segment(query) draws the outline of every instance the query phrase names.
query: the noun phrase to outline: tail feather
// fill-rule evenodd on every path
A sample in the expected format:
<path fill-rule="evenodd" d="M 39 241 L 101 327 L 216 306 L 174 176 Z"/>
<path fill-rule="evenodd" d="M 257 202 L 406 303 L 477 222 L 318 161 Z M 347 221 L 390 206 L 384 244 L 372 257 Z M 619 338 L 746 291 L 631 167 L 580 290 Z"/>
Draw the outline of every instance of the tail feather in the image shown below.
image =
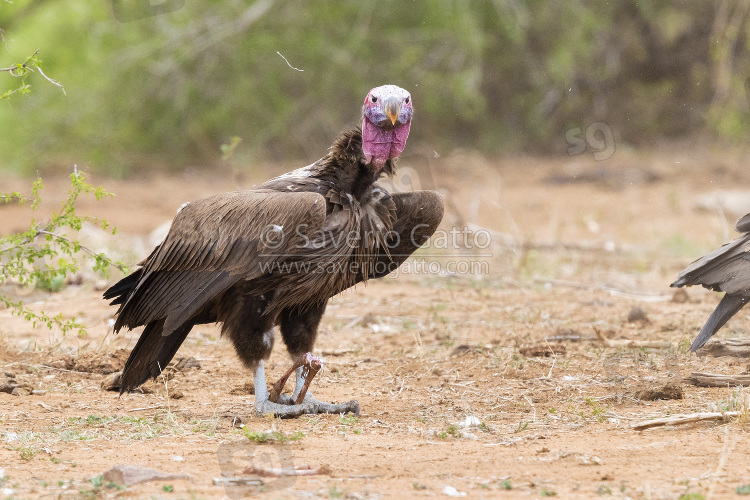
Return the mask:
<path fill-rule="evenodd" d="M 111 305 L 123 304 L 130 293 L 140 280 L 144 268 L 141 268 L 121 280 L 104 292 L 103 297 L 107 300 L 115 298 L 110 304 Z"/>
<path fill-rule="evenodd" d="M 690 351 L 693 352 L 699 349 L 735 314 L 746 304 L 748 297 L 727 293 L 719 303 L 690 347 Z"/>
<path fill-rule="evenodd" d="M 162 335 L 165 320 L 151 321 L 143 331 L 136 345 L 133 349 L 125 365 L 121 380 L 120 393 L 132 391 L 150 378 L 156 378 L 172 359 L 194 325 L 193 321 L 184 323 L 167 336 Z"/>

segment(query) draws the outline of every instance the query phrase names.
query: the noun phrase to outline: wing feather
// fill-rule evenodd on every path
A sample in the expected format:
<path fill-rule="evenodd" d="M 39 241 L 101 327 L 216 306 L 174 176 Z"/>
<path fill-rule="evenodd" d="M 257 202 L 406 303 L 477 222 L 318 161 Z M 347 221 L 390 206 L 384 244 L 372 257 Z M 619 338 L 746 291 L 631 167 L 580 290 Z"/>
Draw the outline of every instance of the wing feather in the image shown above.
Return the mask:
<path fill-rule="evenodd" d="M 322 195 L 309 192 L 279 192 L 267 190 L 252 190 L 222 194 L 190 203 L 177 214 L 166 238 L 141 265 L 139 280 L 120 308 L 115 329 L 126 326 L 131 328 L 159 320 L 165 320 L 162 335 L 168 335 L 186 321 L 204 305 L 238 281 L 253 279 L 263 274 L 263 264 L 271 264 L 283 256 L 294 253 L 306 234 L 320 229 L 326 216 L 326 203 Z"/>

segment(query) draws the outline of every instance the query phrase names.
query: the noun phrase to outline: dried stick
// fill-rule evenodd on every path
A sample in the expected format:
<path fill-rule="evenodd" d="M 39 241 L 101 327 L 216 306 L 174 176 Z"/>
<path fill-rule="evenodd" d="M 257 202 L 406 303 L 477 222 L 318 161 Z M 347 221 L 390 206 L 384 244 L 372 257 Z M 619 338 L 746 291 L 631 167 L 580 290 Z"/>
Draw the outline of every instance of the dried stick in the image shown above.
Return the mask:
<path fill-rule="evenodd" d="M 243 475 L 252 475 L 264 477 L 276 477 L 299 476 L 330 474 L 329 469 L 325 466 L 317 468 L 311 468 L 308 464 L 291 468 L 261 468 L 253 466 L 244 469 L 241 473 Z"/>
<path fill-rule="evenodd" d="M 750 375 L 736 375 L 734 376 L 708 373 L 693 372 L 690 376 L 684 379 L 686 383 L 702 387 L 725 387 L 746 386 L 750 385 Z"/>
<path fill-rule="evenodd" d="M 699 355 L 710 355 L 716 357 L 727 356 L 741 358 L 746 358 L 750 357 L 750 339 L 725 339 L 721 340 L 711 340 L 703 347 L 699 351 Z"/>
<path fill-rule="evenodd" d="M 734 411 L 732 412 L 720 412 L 698 413 L 682 415 L 678 415 L 650 420 L 646 420 L 632 425 L 633 430 L 644 430 L 649 428 L 661 426 L 678 425 L 703 421 L 720 420 L 727 420 L 734 417 L 737 417 L 739 412 Z"/>
<path fill-rule="evenodd" d="M 671 342 L 667 341 L 632 340 L 620 339 L 608 339 L 604 334 L 594 327 L 594 330 L 600 341 L 602 341 L 606 346 L 615 348 L 619 347 L 636 348 L 643 348 L 666 349 L 672 347 Z"/>

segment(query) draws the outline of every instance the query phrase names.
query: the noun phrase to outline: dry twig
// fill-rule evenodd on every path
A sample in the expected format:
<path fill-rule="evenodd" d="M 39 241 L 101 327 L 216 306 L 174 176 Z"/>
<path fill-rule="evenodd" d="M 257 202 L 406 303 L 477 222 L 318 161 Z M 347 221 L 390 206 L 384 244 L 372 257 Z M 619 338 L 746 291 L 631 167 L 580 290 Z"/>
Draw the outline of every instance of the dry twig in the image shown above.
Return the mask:
<path fill-rule="evenodd" d="M 738 375 L 734 376 L 708 373 L 693 372 L 690 376 L 684 379 L 686 383 L 702 387 L 727 387 L 746 386 L 750 385 L 750 375 Z"/>
<path fill-rule="evenodd" d="M 632 425 L 633 430 L 644 430 L 649 428 L 661 426 L 678 425 L 703 421 L 720 420 L 727 420 L 734 417 L 737 417 L 739 412 L 734 411 L 732 412 L 719 412 L 699 413 L 680 415 L 676 415 L 668 417 L 649 420 L 639 422 Z"/>
<path fill-rule="evenodd" d="M 632 340 L 624 339 L 609 339 L 601 332 L 597 328 L 593 328 L 600 341 L 604 343 L 608 347 L 619 348 L 617 347 L 638 348 L 643 348 L 666 349 L 672 347 L 671 342 L 667 341 Z"/>
<path fill-rule="evenodd" d="M 699 351 L 699 355 L 710 355 L 716 357 L 727 356 L 741 358 L 746 358 L 750 357 L 750 339 L 725 339 L 721 340 L 711 340 L 703 347 Z"/>

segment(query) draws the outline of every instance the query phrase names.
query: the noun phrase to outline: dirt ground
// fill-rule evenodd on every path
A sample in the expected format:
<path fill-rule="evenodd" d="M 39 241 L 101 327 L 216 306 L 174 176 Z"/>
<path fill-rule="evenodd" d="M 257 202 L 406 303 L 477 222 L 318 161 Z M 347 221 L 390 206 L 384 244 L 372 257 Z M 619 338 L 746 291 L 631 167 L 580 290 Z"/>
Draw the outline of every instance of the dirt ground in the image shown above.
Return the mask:
<path fill-rule="evenodd" d="M 609 161 L 596 163 L 590 156 L 558 159 L 510 158 L 489 161 L 470 154 L 405 160 L 397 183 L 436 188 L 447 197 L 442 241 L 418 253 L 403 272 L 331 299 L 315 348 L 328 361 L 311 388 L 318 399 L 333 401 L 359 400 L 360 417 L 328 415 L 283 420 L 254 416 L 252 378 L 214 326 L 196 327 L 176 356 L 198 360 L 199 367 L 185 368 L 124 397 L 101 388 L 123 364 L 140 331 L 111 334 L 108 322 L 115 310 L 100 298 L 106 282 L 84 271 L 81 282 L 54 294 L 4 287 L 1 293 L 23 298 L 35 309 L 84 320 L 89 332 L 84 337 L 36 327 L 0 308 L 0 382 L 18 384 L 17 396 L 0 392 L 0 498 L 243 498 L 382 498 L 464 496 L 471 498 L 589 498 L 603 496 L 639 498 L 725 498 L 750 481 L 748 466 L 747 392 L 736 388 L 699 388 L 683 381 L 692 372 L 746 374 L 748 361 L 688 355 L 687 348 L 720 297 L 699 288 L 674 296 L 669 284 L 685 265 L 734 235 L 732 225 L 750 195 L 737 201 L 731 192 L 750 183 L 740 152 L 685 149 L 684 145 L 649 152 L 619 151 Z M 148 253 L 180 204 L 198 197 L 253 184 L 286 168 L 278 165 L 267 172 L 240 169 L 133 180 L 90 178 L 118 195 L 112 200 L 80 202 L 80 211 L 104 217 L 120 229 L 115 237 L 84 227 L 82 243 L 96 250 L 105 249 L 133 264 Z M 635 431 L 633 423 L 670 415 L 738 409 L 745 418 Z M 149 467 L 177 477 L 120 488 L 99 475 L 119 464 Z M 31 216 L 26 206 L 0 206 L 0 235 L 23 228 Z M 66 177 L 49 173 L 41 213 L 49 213 L 65 195 Z M 252 475 L 247 469 L 310 467 L 318 474 L 281 477 Z M 746 336 L 750 323 L 744 310 L 720 332 L 719 338 Z M 289 366 L 280 338 L 268 365 L 268 378 L 273 380 Z M 620 340 L 665 341 L 663 349 L 607 346 Z M 0 191 L 27 190 L 28 181 L 0 176 Z M 247 485 L 222 486 L 220 478 L 247 477 Z M 671 387 L 651 401 L 646 392 Z"/>

